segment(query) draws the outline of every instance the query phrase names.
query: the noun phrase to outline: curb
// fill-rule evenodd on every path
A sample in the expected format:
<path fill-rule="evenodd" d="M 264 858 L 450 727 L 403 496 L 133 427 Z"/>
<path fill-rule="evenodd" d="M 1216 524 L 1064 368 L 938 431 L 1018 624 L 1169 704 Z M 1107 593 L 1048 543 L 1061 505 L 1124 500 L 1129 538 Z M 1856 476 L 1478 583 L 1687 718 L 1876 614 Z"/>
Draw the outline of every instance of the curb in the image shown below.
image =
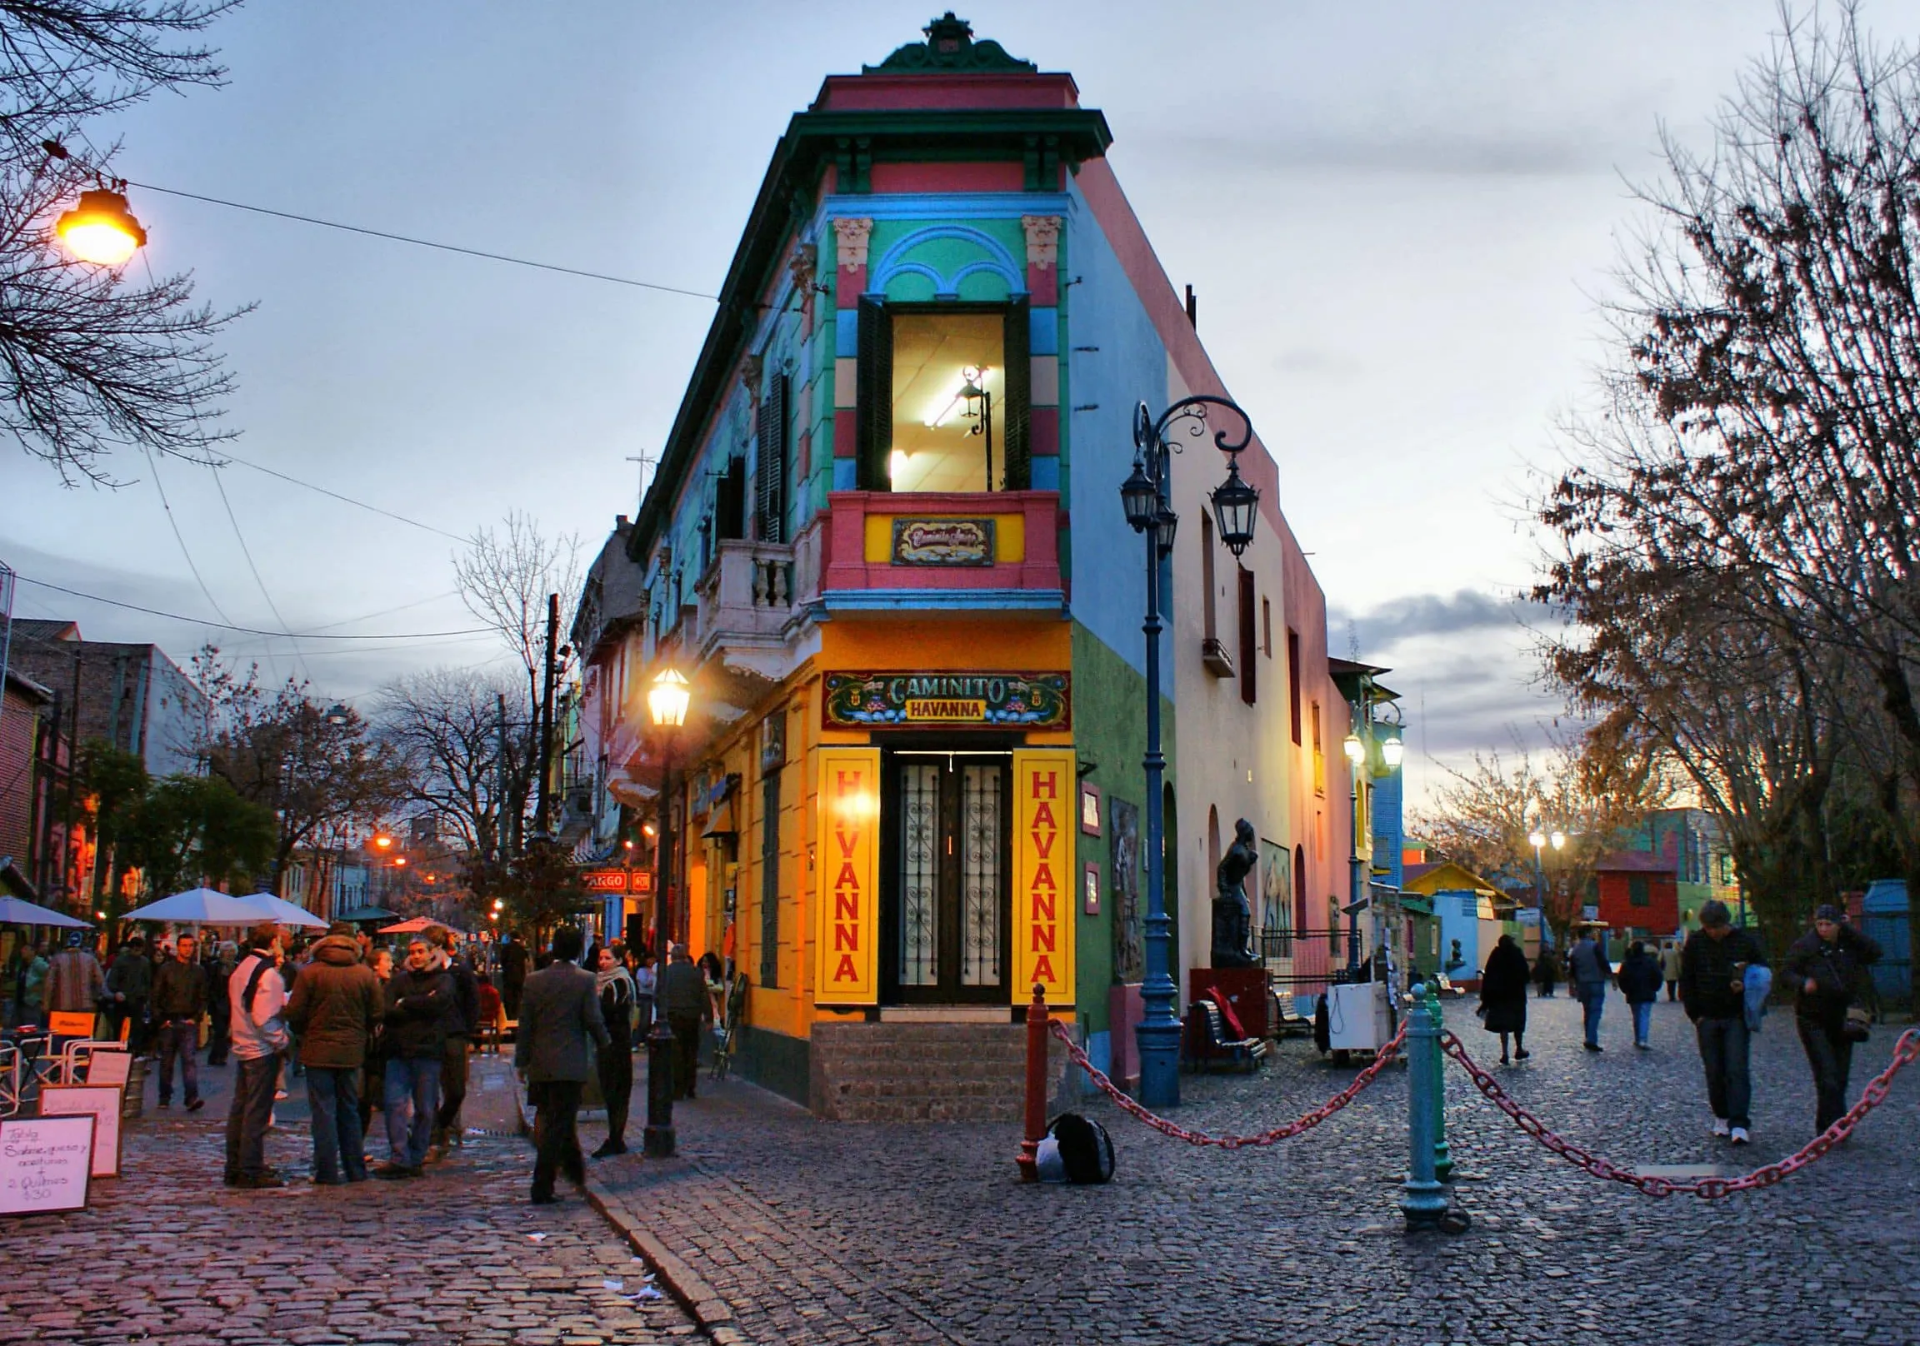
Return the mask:
<path fill-rule="evenodd" d="M 588 1202 L 629 1245 L 670 1294 L 692 1318 L 696 1328 L 718 1346 L 753 1346 L 749 1338 L 736 1327 L 730 1305 L 688 1264 L 661 1244 L 651 1233 L 639 1227 L 612 1193 L 590 1176 L 582 1187 Z M 531 1140 L 534 1124 L 516 1075 L 508 1074 L 522 1128 L 519 1134 Z"/>

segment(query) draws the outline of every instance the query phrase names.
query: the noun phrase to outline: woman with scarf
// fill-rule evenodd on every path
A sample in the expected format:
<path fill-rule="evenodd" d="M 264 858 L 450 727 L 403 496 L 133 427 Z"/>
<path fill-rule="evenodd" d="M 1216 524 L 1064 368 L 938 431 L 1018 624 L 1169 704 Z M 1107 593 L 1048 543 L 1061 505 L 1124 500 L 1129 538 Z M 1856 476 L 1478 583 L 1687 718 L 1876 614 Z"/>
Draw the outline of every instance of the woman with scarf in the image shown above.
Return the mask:
<path fill-rule="evenodd" d="M 631 1031 L 632 1014 L 636 1006 L 636 991 L 632 978 L 611 946 L 598 947 L 594 964 L 602 1014 L 611 1042 L 597 1054 L 597 1072 L 608 1115 L 608 1137 L 592 1156 L 598 1158 L 628 1153 L 623 1138 L 628 1119 L 633 1081 Z"/>

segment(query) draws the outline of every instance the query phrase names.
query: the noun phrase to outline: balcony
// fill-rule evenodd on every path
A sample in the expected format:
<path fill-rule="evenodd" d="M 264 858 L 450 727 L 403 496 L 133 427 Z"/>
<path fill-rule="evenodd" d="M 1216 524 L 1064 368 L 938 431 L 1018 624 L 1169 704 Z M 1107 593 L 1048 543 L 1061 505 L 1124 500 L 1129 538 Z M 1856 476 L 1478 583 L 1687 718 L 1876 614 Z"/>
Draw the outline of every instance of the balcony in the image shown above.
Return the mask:
<path fill-rule="evenodd" d="M 931 611 L 1028 611 L 1058 615 L 1065 607 L 1058 558 L 1059 494 L 1049 491 L 979 493 L 838 492 L 830 494 L 819 573 L 821 603 L 827 611 L 897 611 L 919 616 Z"/>
<path fill-rule="evenodd" d="M 792 545 L 740 540 L 720 540 L 716 555 L 696 585 L 698 604 L 686 636 L 700 663 L 719 653 L 725 661 L 758 670 L 762 664 L 770 671 L 783 664 L 790 627 L 801 610 L 795 595 L 795 549 Z M 751 656 L 753 651 L 765 652 L 759 659 Z"/>

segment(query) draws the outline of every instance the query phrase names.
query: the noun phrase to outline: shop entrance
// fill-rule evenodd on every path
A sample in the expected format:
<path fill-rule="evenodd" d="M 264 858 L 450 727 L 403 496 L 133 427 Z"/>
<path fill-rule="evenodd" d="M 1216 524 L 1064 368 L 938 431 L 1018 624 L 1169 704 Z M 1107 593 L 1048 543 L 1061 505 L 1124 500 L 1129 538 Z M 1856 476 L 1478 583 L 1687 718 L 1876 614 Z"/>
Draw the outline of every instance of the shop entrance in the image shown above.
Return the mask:
<path fill-rule="evenodd" d="M 885 998 L 901 1004 L 1008 1003 L 1010 896 L 1010 753 L 999 751 L 900 751 L 888 754 L 884 776 L 882 898 L 882 979 Z"/>

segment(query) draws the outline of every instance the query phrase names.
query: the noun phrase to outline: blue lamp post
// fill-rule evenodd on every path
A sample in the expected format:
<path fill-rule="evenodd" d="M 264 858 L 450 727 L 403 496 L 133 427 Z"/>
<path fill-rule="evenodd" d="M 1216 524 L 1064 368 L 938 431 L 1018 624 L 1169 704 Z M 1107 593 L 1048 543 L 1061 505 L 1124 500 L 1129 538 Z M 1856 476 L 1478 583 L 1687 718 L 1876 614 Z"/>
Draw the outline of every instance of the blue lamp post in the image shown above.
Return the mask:
<path fill-rule="evenodd" d="M 1137 406 L 1134 431 L 1136 454 L 1131 475 L 1120 489 L 1128 523 L 1146 539 L 1147 606 L 1143 630 L 1146 636 L 1147 749 L 1143 761 L 1146 776 L 1148 909 L 1145 924 L 1146 973 L 1142 990 L 1143 1020 L 1136 1031 L 1141 1063 L 1140 1101 L 1148 1107 L 1168 1107 L 1179 1103 L 1178 1061 L 1181 1026 L 1174 1005 L 1178 989 L 1171 969 L 1169 917 L 1165 906 L 1163 784 L 1165 762 L 1161 741 L 1159 639 L 1161 631 L 1161 566 L 1172 549 L 1178 518 L 1169 501 L 1170 456 L 1184 447 L 1170 432 L 1196 440 L 1208 433 L 1210 409 L 1221 407 L 1238 419 L 1238 426 L 1212 432 L 1213 446 L 1230 456 L 1227 479 L 1210 495 L 1220 540 L 1237 559 L 1251 542 L 1260 492 L 1239 477 L 1236 457 L 1252 439 L 1250 420 L 1236 404 L 1224 398 L 1198 394 L 1175 402 L 1155 420 L 1144 401 Z"/>

